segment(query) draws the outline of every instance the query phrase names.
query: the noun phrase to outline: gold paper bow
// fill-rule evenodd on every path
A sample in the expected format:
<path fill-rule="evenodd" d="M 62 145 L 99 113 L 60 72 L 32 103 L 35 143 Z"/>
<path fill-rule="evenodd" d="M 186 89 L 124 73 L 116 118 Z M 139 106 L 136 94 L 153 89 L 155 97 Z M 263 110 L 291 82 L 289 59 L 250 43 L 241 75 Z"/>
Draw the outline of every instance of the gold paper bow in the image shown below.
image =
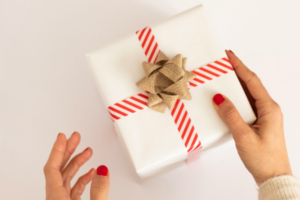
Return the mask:
<path fill-rule="evenodd" d="M 142 64 L 144 70 L 146 75 L 145 77 L 136 83 L 137 86 L 146 91 L 149 91 L 150 93 L 148 101 L 148 106 L 152 109 L 159 112 L 164 113 L 166 108 L 172 109 L 175 104 L 177 99 L 184 99 L 191 100 L 192 98 L 188 89 L 187 82 L 195 78 L 197 76 L 190 72 L 185 70 L 185 65 L 188 58 L 182 58 L 181 54 L 176 55 L 176 56 L 169 60 L 169 59 L 164 53 L 160 51 L 155 64 L 144 62 Z"/>

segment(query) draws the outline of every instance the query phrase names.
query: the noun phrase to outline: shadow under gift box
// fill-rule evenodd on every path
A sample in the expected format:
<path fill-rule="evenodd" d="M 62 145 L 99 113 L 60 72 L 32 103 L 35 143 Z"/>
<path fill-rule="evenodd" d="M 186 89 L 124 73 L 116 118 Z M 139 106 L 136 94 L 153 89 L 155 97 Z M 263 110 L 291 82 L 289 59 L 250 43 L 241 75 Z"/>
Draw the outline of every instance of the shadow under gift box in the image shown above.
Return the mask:
<path fill-rule="evenodd" d="M 198 157 L 199 151 L 189 155 L 180 134 L 168 108 L 164 114 L 146 108 L 115 121 L 114 125 L 120 141 L 132 164 L 135 172 L 141 178 L 146 178 L 159 173 L 185 160 Z M 201 4 L 164 21 L 151 26 L 152 31 L 159 48 L 170 58 L 180 53 L 183 57 L 187 57 L 186 70 L 191 71 L 220 59 L 227 57 L 206 15 Z M 86 55 L 105 106 L 109 107 L 129 97 L 145 92 L 136 86 L 136 82 L 145 76 L 141 63 L 148 60 L 136 33 L 132 34 Z M 217 93 L 221 93 L 227 96 L 233 102 L 246 123 L 251 124 L 257 120 L 234 71 L 230 71 L 217 77 L 206 74 L 213 80 L 203 80 L 203 84 L 191 89 L 192 100 L 183 100 L 189 116 L 201 141 L 204 151 L 225 142 L 229 135 L 229 130 L 225 123 L 218 116 L 212 104 L 212 97 Z"/>

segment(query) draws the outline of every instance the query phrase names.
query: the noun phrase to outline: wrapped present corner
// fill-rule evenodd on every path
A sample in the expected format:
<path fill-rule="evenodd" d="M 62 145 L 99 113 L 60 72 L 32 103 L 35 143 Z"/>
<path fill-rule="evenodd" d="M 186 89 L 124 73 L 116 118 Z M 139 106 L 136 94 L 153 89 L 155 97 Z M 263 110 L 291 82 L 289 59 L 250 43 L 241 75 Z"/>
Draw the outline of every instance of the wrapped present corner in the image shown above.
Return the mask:
<path fill-rule="evenodd" d="M 200 150 L 208 149 L 215 145 L 230 133 L 225 123 L 219 118 L 212 104 L 212 97 L 217 93 L 222 93 L 232 100 L 246 123 L 250 124 L 254 122 L 256 118 L 234 71 L 201 5 L 188 10 L 160 23 L 142 29 L 122 39 L 93 52 L 87 54 L 87 58 L 93 73 L 103 101 L 113 122 L 120 141 L 135 171 L 140 178 L 145 178 L 156 174 L 175 164 L 186 160 L 191 157 L 198 157 Z"/>

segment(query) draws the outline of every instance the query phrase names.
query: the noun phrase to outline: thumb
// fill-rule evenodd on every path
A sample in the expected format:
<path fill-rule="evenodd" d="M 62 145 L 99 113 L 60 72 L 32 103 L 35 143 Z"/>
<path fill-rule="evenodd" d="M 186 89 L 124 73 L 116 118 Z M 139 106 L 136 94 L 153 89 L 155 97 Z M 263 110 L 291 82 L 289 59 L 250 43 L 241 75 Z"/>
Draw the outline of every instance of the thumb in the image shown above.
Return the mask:
<path fill-rule="evenodd" d="M 107 200 L 109 191 L 110 183 L 110 177 L 109 172 L 107 167 L 103 165 L 102 165 L 98 167 L 96 172 L 92 180 L 90 194 L 91 200 Z"/>
<path fill-rule="evenodd" d="M 230 130 L 235 141 L 237 142 L 242 139 L 246 137 L 244 136 L 252 133 L 252 129 L 246 124 L 233 104 L 226 96 L 220 94 L 216 94 L 213 98 L 214 106 L 217 112 L 223 121 L 226 123 Z"/>

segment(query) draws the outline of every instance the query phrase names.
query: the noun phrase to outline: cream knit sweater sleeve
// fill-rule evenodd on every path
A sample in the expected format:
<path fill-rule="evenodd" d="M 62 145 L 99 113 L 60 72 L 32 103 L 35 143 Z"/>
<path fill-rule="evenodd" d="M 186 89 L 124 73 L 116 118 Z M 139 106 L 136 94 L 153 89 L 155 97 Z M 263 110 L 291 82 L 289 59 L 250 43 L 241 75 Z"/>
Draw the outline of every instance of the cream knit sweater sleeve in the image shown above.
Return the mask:
<path fill-rule="evenodd" d="M 283 175 L 281 176 L 275 177 L 268 180 L 263 183 L 259 186 L 259 200 L 300 200 L 300 185 L 299 180 L 292 176 L 288 175 Z"/>

